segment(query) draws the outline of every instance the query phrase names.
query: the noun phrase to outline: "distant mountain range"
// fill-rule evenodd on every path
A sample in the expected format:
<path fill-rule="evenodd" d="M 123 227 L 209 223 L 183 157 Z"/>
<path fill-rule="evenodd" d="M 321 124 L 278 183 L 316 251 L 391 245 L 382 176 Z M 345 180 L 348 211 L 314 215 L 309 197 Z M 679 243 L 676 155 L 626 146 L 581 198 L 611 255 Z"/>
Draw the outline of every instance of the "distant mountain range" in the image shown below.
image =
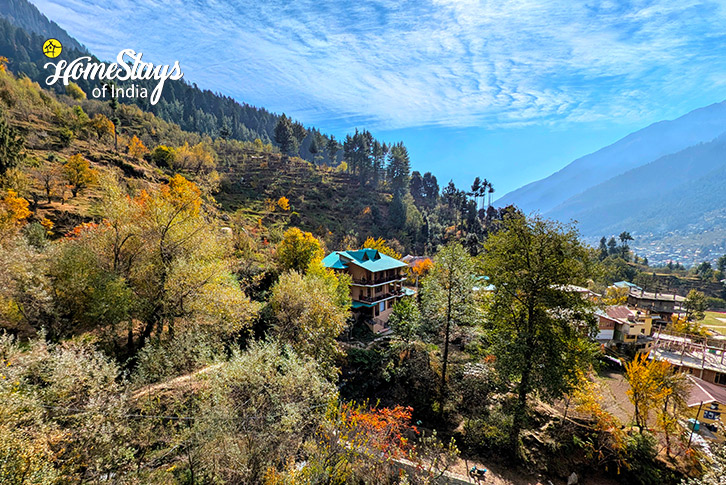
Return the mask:
<path fill-rule="evenodd" d="M 547 217 L 565 221 L 576 220 L 583 235 L 592 240 L 626 231 L 636 236 L 635 248 L 654 261 L 677 260 L 688 263 L 711 259 L 726 252 L 726 101 L 695 110 L 674 120 L 658 122 L 623 138 L 615 143 L 574 161 L 556 173 L 506 194 L 497 201 L 498 205 L 514 204 L 528 212 L 538 211 Z M 679 247 L 664 247 L 663 239 L 674 234 L 679 236 Z M 709 238 L 698 237 L 709 232 Z"/>

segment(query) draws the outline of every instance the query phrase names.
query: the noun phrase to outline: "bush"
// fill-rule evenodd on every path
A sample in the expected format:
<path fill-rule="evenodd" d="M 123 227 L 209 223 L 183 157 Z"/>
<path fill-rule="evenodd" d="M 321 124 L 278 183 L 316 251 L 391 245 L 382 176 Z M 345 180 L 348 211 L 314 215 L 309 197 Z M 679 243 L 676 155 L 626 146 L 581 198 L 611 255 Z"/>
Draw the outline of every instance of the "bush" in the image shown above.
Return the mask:
<path fill-rule="evenodd" d="M 212 363 L 224 356 L 224 345 L 218 338 L 199 328 L 191 327 L 166 340 L 155 340 L 148 342 L 138 354 L 138 365 L 133 380 L 138 384 L 146 384 L 156 382 L 171 377 L 185 374 Z"/>

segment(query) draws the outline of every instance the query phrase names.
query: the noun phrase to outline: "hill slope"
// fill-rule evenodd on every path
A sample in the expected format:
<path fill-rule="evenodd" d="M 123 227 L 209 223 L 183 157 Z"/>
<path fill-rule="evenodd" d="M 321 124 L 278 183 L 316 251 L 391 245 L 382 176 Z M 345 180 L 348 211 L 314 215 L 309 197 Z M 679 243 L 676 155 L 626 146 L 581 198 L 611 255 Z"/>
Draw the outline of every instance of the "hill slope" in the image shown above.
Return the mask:
<path fill-rule="evenodd" d="M 700 231 L 726 226 L 726 192 L 723 187 L 726 176 L 726 134 L 710 142 L 696 145 L 666 156 L 612 178 L 569 199 L 546 214 L 560 220 L 576 219 L 582 232 L 589 235 L 610 234 L 628 229 L 637 234 L 661 234 L 679 230 Z"/>
<path fill-rule="evenodd" d="M 0 0 L 0 17 L 3 17 L 13 24 L 20 27 L 29 32 L 48 38 L 54 38 L 60 41 L 65 47 L 74 49 L 80 51 L 86 51 L 85 47 L 54 22 L 50 20 L 44 15 L 32 4 L 24 0 Z"/>
<path fill-rule="evenodd" d="M 726 101 L 695 110 L 674 120 L 659 122 L 631 134 L 613 144 L 574 161 L 559 171 L 546 178 L 526 185 L 501 197 L 496 203 L 500 205 L 514 204 L 528 212 L 536 210 L 545 213 L 558 206 L 570 198 L 615 176 L 653 161 L 661 157 L 700 143 L 710 141 L 726 131 Z"/>

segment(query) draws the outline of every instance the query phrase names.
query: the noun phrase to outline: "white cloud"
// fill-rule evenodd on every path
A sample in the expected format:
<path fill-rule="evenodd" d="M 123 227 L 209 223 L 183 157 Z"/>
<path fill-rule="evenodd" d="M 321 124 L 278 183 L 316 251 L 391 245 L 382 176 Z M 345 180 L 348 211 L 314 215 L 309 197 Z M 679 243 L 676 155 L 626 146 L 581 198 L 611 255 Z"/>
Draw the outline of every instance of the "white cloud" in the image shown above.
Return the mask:
<path fill-rule="evenodd" d="M 400 2 L 369 1 L 229 2 L 210 0 L 164 2 L 119 0 L 112 7 L 84 0 L 35 0 L 41 10 L 102 57 L 112 58 L 120 48 L 133 47 L 159 63 L 180 59 L 188 77 L 202 86 L 222 91 L 244 101 L 292 114 L 308 123 L 338 119 L 343 126 L 361 123 L 381 129 L 428 125 L 463 126 L 482 125 L 493 126 L 597 120 L 615 117 L 633 122 L 662 111 L 662 98 L 687 96 L 696 89 L 721 89 L 726 71 L 726 58 L 722 55 L 724 12 L 719 4 L 704 1 L 638 0 L 625 4 L 616 1 L 568 2 L 553 0 L 444 0 Z"/>

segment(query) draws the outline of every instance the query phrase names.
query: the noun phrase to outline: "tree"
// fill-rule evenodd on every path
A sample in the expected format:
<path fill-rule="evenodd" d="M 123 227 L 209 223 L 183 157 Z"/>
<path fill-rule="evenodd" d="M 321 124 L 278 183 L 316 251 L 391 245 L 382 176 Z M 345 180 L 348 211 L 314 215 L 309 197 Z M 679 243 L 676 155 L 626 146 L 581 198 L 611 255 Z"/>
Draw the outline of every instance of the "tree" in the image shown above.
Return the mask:
<path fill-rule="evenodd" d="M 705 317 L 705 313 L 708 303 L 705 294 L 695 289 L 691 289 L 687 295 L 683 305 L 686 311 L 686 315 L 685 316 L 687 320 L 703 320 Z"/>
<path fill-rule="evenodd" d="M 174 166 L 176 157 L 174 149 L 168 146 L 160 145 L 155 148 L 151 153 L 151 159 L 153 163 L 162 168 L 171 168 Z"/>
<path fill-rule="evenodd" d="M 395 303 L 388 322 L 395 335 L 406 343 L 416 339 L 421 334 L 421 321 L 422 317 L 418 307 L 413 299 L 409 298 L 405 298 Z"/>
<path fill-rule="evenodd" d="M 60 174 L 56 165 L 44 164 L 42 166 L 34 170 L 33 173 L 34 177 L 40 185 L 45 193 L 48 205 L 52 202 L 52 196 L 55 192 L 55 190 L 60 178 Z"/>
<path fill-rule="evenodd" d="M 23 159 L 22 152 L 24 145 L 24 139 L 16 129 L 8 124 L 0 110 L 0 176 L 2 176 L 10 169 L 14 167 Z"/>
<path fill-rule="evenodd" d="M 671 365 L 667 362 L 648 358 L 648 354 L 639 354 L 625 366 L 626 372 L 625 376 L 630 386 L 626 393 L 634 407 L 634 420 L 639 429 L 641 434 L 648 425 L 650 413 L 654 408 L 658 414 L 658 422 L 666 434 L 667 445 L 670 450 L 670 436 L 678 427 L 678 420 L 681 416 L 681 412 L 686 406 L 689 388 L 684 374 L 680 373 L 674 374 Z"/>
<path fill-rule="evenodd" d="M 183 145 L 174 150 L 174 168 L 190 172 L 196 175 L 203 173 L 208 173 L 216 168 L 216 163 L 215 159 L 216 155 L 213 149 L 207 143 L 201 142 L 191 147 L 186 141 Z"/>
<path fill-rule="evenodd" d="M 110 136 L 114 134 L 115 127 L 113 122 L 101 113 L 97 113 L 92 119 L 90 123 L 91 128 L 95 133 L 99 141 L 100 140 L 107 136 Z"/>
<path fill-rule="evenodd" d="M 9 229 L 15 228 L 18 225 L 32 214 L 28 208 L 29 204 L 27 200 L 21 197 L 13 190 L 9 189 L 6 193 L 0 200 L 0 239 L 2 239 L 2 235 Z"/>
<path fill-rule="evenodd" d="M 429 324 L 434 324 L 443 341 L 442 368 L 439 390 L 439 399 L 440 411 L 442 415 L 448 395 L 447 390 L 447 371 L 449 356 L 449 340 L 454 327 L 460 325 L 470 325 L 476 320 L 477 306 L 474 297 L 473 287 L 475 282 L 475 263 L 459 242 L 452 242 L 445 246 L 435 257 L 433 267 L 423 281 L 422 298 L 423 313 Z"/>
<path fill-rule="evenodd" d="M 393 192 L 408 191 L 410 174 L 410 161 L 408 152 L 403 143 L 397 143 L 391 147 L 389 154 L 388 172 L 388 176 Z"/>
<path fill-rule="evenodd" d="M 98 173 L 95 169 L 90 168 L 89 162 L 79 154 L 75 154 L 70 157 L 63 167 L 63 174 L 68 183 L 70 184 L 73 197 L 76 197 L 79 192 L 97 181 Z"/>
<path fill-rule="evenodd" d="M 726 255 L 722 255 L 717 261 L 717 267 L 719 271 L 723 274 L 726 274 Z"/>
<path fill-rule="evenodd" d="M 309 232 L 304 232 L 297 228 L 290 228 L 285 233 L 282 240 L 277 247 L 276 256 L 277 261 L 282 271 L 296 271 L 300 273 L 306 272 L 311 263 L 317 259 L 322 259 L 324 252 L 320 241 Z"/>
<path fill-rule="evenodd" d="M 512 452 L 519 453 L 519 434 L 527 422 L 530 395 L 534 392 L 542 399 L 549 400 L 558 398 L 572 389 L 577 372 L 586 370 L 591 363 L 593 348 L 588 337 L 596 332 L 595 319 L 591 311 L 592 303 L 568 289 L 568 285 L 584 285 L 588 275 L 589 259 L 587 249 L 581 244 L 574 228 L 536 216 L 529 218 L 516 213 L 503 218 L 501 230 L 489 237 L 484 246 L 482 269 L 496 288 L 489 305 L 487 326 L 496 365 L 500 373 L 513 383 L 516 396 L 509 439 Z"/>
<path fill-rule="evenodd" d="M 366 248 L 375 249 L 384 254 L 396 259 L 401 259 L 402 255 L 394 249 L 388 245 L 386 240 L 380 237 L 376 239 L 372 237 L 368 237 L 363 244 L 362 248 Z"/>
<path fill-rule="evenodd" d="M 612 237 L 608 240 L 607 244 L 608 248 L 608 253 L 609 255 L 613 255 L 617 254 L 618 250 L 617 247 L 617 243 L 614 237 Z"/>
<path fill-rule="evenodd" d="M 311 273 L 304 276 L 295 270 L 282 275 L 272 290 L 270 304 L 275 320 L 273 328 L 274 335 L 282 342 L 291 346 L 298 354 L 313 357 L 330 376 L 334 374 L 334 361 L 339 353 L 336 340 L 343 330 L 349 315 L 349 305 L 338 305 L 338 280 L 330 284 L 323 278 Z"/>
<path fill-rule="evenodd" d="M 148 152 L 147 148 L 139 138 L 135 135 L 134 135 L 127 146 L 128 152 L 131 157 L 135 159 L 140 159 L 144 154 Z"/>
<path fill-rule="evenodd" d="M 285 154 L 291 154 L 298 151 L 298 143 L 293 130 L 293 125 L 288 117 L 283 113 L 275 127 L 274 134 L 274 140 L 280 147 L 281 152 Z"/>
<path fill-rule="evenodd" d="M 77 101 L 81 101 L 86 99 L 86 94 L 75 82 L 71 82 L 65 87 L 66 94 L 72 98 Z"/>
<path fill-rule="evenodd" d="M 340 146 L 338 142 L 335 137 L 331 135 L 326 145 L 327 152 L 331 165 L 334 165 L 337 160 L 337 156 L 339 149 L 340 151 Z"/>

